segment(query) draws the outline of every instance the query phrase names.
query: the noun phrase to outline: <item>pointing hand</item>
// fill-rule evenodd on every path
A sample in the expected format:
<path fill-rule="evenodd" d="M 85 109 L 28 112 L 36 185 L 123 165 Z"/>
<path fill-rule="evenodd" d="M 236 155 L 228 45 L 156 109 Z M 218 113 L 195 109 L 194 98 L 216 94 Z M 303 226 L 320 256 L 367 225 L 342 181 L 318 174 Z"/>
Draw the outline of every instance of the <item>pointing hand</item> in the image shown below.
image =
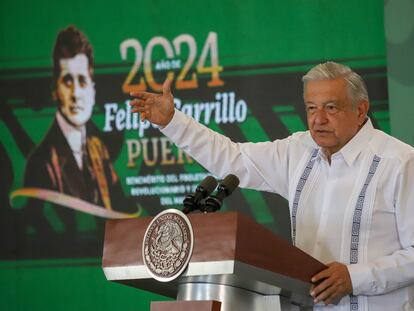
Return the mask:
<path fill-rule="evenodd" d="M 174 113 L 174 105 L 173 96 L 171 92 L 171 83 L 172 81 L 167 78 L 164 83 L 162 89 L 162 94 L 153 93 L 147 92 L 132 92 L 130 95 L 136 98 L 130 102 L 131 110 L 133 112 L 140 112 L 142 120 L 146 120 L 159 126 L 166 126 L 170 122 L 173 117 Z"/>

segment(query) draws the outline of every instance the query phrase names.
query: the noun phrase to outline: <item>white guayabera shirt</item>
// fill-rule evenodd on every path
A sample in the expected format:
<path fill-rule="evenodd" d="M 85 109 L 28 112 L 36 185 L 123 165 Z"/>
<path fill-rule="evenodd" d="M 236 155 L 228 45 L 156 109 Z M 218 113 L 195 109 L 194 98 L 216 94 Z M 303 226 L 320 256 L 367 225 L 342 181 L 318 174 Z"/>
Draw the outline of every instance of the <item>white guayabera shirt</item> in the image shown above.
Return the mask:
<path fill-rule="evenodd" d="M 226 137 L 212 131 L 176 109 L 173 120 L 161 131 L 177 145 L 215 175 L 222 176 L 232 173 L 239 177 L 242 187 L 278 193 L 289 200 L 292 225 L 292 236 L 296 246 L 324 263 L 336 261 L 346 264 L 350 273 L 354 294 L 345 297 L 336 305 L 316 307 L 325 310 L 414 310 L 414 148 L 374 128 L 369 119 L 362 129 L 340 151 L 332 155 L 330 165 L 322 152 L 315 143 L 308 132 L 299 132 L 285 139 L 259 143 L 235 143 Z"/>

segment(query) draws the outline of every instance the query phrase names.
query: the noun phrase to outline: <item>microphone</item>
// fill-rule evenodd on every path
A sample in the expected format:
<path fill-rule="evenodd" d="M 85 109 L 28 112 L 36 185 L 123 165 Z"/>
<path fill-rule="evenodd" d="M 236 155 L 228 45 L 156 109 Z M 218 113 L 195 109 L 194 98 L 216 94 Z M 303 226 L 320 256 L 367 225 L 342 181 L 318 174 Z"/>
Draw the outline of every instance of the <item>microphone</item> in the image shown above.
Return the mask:
<path fill-rule="evenodd" d="M 197 187 L 194 194 L 192 194 L 186 195 L 183 201 L 184 208 L 182 209 L 183 213 L 187 214 L 195 210 L 200 209 L 200 208 L 199 204 L 201 200 L 205 198 L 212 193 L 217 186 L 218 182 L 215 178 L 211 176 L 207 176 Z"/>
<path fill-rule="evenodd" d="M 203 212 L 207 213 L 211 212 L 215 212 L 220 209 L 223 202 L 224 198 L 228 196 L 236 189 L 239 184 L 239 181 L 238 177 L 232 174 L 228 174 L 224 179 L 219 185 L 216 194 L 208 197 L 205 201 L 205 206 L 204 204 Z"/>

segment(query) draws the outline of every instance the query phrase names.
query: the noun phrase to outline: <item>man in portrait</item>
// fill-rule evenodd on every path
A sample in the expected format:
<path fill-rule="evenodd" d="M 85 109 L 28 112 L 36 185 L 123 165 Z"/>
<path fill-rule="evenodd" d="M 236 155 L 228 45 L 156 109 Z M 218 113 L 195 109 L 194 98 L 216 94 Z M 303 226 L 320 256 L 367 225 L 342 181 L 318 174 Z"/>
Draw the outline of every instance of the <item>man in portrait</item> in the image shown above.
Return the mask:
<path fill-rule="evenodd" d="M 64 194 L 109 211 L 113 211 L 115 203 L 118 210 L 129 208 L 118 177 L 113 167 L 108 150 L 101 137 L 101 133 L 91 120 L 95 101 L 95 88 L 93 72 L 94 60 L 92 47 L 85 35 L 74 26 L 70 26 L 58 33 L 53 51 L 53 90 L 52 95 L 57 104 L 57 110 L 52 124 L 42 140 L 29 155 L 25 171 L 24 184 L 25 188 L 47 189 Z M 52 211 L 49 207 L 43 211 L 44 218 L 40 207 L 45 206 L 44 200 L 36 199 L 31 199 L 26 207 L 27 212 L 25 219 L 29 215 L 36 215 L 36 221 L 32 220 L 30 216 L 27 220 L 34 224 L 36 233 L 47 234 L 52 230 L 72 239 L 79 230 L 79 219 L 71 209 L 60 206 Z M 51 214 L 59 225 L 58 230 L 50 224 Z M 102 227 L 102 223 L 98 221 L 92 227 Z"/>

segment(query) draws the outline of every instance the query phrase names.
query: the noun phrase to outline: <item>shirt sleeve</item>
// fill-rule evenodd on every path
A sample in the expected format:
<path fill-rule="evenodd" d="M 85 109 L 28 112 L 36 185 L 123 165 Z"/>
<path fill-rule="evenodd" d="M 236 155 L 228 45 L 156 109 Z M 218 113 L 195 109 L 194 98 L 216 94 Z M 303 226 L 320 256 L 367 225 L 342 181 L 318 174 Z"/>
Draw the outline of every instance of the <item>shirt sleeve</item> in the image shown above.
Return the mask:
<path fill-rule="evenodd" d="M 211 130 L 178 110 L 175 111 L 173 118 L 167 126 L 161 129 L 161 132 L 167 136 L 179 148 L 186 152 L 210 172 L 221 178 L 231 173 L 237 176 L 240 180 L 240 186 L 264 191 L 275 192 L 287 198 L 288 192 L 288 166 L 289 162 L 288 158 L 290 138 L 271 142 L 255 143 L 237 143 L 233 142 L 227 137 Z"/>
<path fill-rule="evenodd" d="M 351 277 L 354 295 L 375 295 L 384 294 L 403 287 L 414 285 L 414 191 L 411 190 L 414 183 L 414 157 L 412 153 L 410 158 L 403 162 L 399 171 L 395 191 L 394 203 L 398 235 L 401 249 L 396 251 L 389 255 L 378 258 L 372 262 L 365 264 L 358 264 L 348 265 L 348 269 Z"/>

